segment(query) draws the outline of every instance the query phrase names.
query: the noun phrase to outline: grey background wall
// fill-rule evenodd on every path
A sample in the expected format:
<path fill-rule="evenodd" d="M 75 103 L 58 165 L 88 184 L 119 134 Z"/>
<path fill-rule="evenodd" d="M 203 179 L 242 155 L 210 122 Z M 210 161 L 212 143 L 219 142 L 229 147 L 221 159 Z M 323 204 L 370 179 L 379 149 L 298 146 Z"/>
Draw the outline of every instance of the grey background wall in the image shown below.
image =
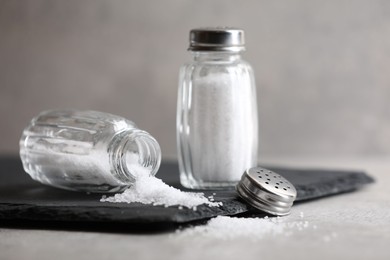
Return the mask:
<path fill-rule="evenodd" d="M 17 153 L 20 134 L 29 119 L 42 110 L 52 108 L 71 108 L 100 110 L 121 115 L 133 120 L 142 128 L 153 134 L 160 141 L 165 159 L 176 159 L 175 134 L 175 122 L 178 70 L 180 65 L 190 58 L 186 51 L 189 30 L 194 27 L 211 26 L 237 26 L 246 30 L 247 50 L 244 57 L 253 65 L 257 79 L 261 130 L 261 156 L 390 156 L 390 1 L 303 0 L 265 1 L 256 0 L 246 1 L 205 0 L 189 1 L 171 0 L 161 1 L 69 0 L 65 1 L 43 0 L 26 1 L 0 0 L 0 154 Z"/>

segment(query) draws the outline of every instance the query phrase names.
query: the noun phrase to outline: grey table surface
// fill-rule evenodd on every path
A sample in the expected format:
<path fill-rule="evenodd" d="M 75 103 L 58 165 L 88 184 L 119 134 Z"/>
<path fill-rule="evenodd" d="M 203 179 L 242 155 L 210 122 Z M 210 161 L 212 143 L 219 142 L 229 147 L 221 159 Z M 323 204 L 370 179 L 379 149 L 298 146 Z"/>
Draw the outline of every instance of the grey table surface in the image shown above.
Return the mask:
<path fill-rule="evenodd" d="M 303 229 L 288 236 L 282 235 L 265 236 L 259 240 L 246 239 L 241 237 L 225 239 L 204 235 L 190 235 L 184 236 L 179 232 L 169 232 L 153 234 L 128 234 L 70 231 L 5 228 L 0 228 L 0 259 L 153 259 L 235 259 L 239 258 L 252 259 L 343 259 L 390 259 L 390 158 L 362 159 L 326 159 L 268 158 L 262 160 L 263 163 L 295 167 L 321 167 L 331 169 L 360 169 L 365 170 L 376 179 L 376 183 L 369 185 L 358 191 L 325 198 L 315 201 L 294 205 L 291 215 L 284 217 L 284 222 L 291 223 L 302 220 L 307 221 L 312 228 Z"/>

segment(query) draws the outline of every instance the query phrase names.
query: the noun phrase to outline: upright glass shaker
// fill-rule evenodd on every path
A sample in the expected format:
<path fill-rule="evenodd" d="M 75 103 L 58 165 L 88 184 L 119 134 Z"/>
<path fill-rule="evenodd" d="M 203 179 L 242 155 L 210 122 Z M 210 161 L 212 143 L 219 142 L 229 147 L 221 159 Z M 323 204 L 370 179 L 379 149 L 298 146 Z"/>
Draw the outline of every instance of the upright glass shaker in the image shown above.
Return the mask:
<path fill-rule="evenodd" d="M 150 134 L 138 128 L 133 122 L 121 117 L 106 113 L 94 111 L 59 110 L 43 111 L 29 123 L 23 132 L 20 142 L 20 155 L 25 171 L 35 180 L 45 184 L 65 189 L 92 192 L 118 192 L 130 186 L 136 179 L 139 174 L 146 174 L 155 175 L 160 165 L 161 155 L 159 144 Z"/>
<path fill-rule="evenodd" d="M 197 189 L 219 188 L 235 186 L 246 169 L 256 166 L 258 151 L 258 126 L 257 103 L 255 82 L 251 66 L 241 58 L 241 53 L 245 50 L 244 41 L 244 31 L 239 29 L 219 28 L 191 29 L 189 50 L 192 56 L 192 61 L 182 66 L 180 71 L 177 113 L 177 143 L 181 183 L 186 187 Z"/>

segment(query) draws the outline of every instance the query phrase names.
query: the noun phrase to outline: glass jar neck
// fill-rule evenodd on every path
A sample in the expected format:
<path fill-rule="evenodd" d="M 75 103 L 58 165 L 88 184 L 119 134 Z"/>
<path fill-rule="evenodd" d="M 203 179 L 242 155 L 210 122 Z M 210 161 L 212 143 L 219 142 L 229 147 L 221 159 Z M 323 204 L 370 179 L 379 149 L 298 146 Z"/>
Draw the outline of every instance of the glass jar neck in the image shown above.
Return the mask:
<path fill-rule="evenodd" d="M 161 162 L 161 151 L 158 142 L 147 132 L 137 129 L 132 129 L 130 130 L 124 131 L 114 136 L 111 146 L 110 153 L 110 164 L 114 175 L 123 182 L 131 184 L 135 182 L 138 174 L 149 174 L 153 176 L 157 173 Z"/>
<path fill-rule="evenodd" d="M 241 59 L 241 52 L 231 52 L 211 51 L 191 51 L 192 56 L 195 61 L 215 61 L 228 62 L 235 61 Z"/>

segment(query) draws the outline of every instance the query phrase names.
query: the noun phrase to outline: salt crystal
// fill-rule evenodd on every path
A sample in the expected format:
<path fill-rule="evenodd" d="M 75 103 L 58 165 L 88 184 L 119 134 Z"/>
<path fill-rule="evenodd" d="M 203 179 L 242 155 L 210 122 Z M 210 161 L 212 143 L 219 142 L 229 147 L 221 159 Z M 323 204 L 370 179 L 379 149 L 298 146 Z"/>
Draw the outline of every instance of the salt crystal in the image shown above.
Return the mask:
<path fill-rule="evenodd" d="M 255 239 L 261 238 L 268 235 L 272 235 L 279 234 L 283 233 L 285 226 L 274 223 L 270 220 L 265 218 L 241 218 L 222 216 L 218 216 L 218 217 L 211 219 L 206 225 L 193 227 L 180 232 L 184 236 L 196 236 L 201 235 L 206 236 L 210 236 L 217 239 L 228 240 L 239 237 L 249 237 Z"/>
<path fill-rule="evenodd" d="M 258 144 L 256 100 L 254 98 L 254 83 L 246 71 L 242 76 L 238 72 L 234 72 L 234 66 L 226 70 L 212 70 L 204 75 L 193 78 L 191 91 L 192 95 L 190 112 L 186 117 L 188 121 L 183 127 L 191 130 L 189 135 L 186 130 L 180 140 L 185 139 L 191 151 L 188 156 L 193 163 L 185 166 L 190 168 L 194 179 L 206 182 L 238 182 L 245 170 L 255 166 L 257 162 L 257 148 Z M 247 71 L 244 65 L 241 70 Z"/>
<path fill-rule="evenodd" d="M 150 175 L 150 169 L 141 167 L 137 164 L 127 166 L 136 179 L 135 183 L 121 194 L 116 194 L 110 197 L 103 196 L 100 201 L 102 202 L 125 203 L 129 203 L 138 202 L 144 204 L 160 205 L 166 207 L 175 206 L 191 208 L 196 211 L 196 206 L 205 204 L 211 207 L 217 207 L 222 205 L 222 202 L 211 202 L 205 197 L 203 193 L 184 192 L 166 184 L 161 180 Z"/>
<path fill-rule="evenodd" d="M 219 216 L 210 220 L 209 220 L 207 224 L 202 226 L 198 226 L 178 231 L 179 236 L 195 237 L 202 236 L 225 240 L 230 240 L 239 238 L 243 238 L 257 240 L 272 236 L 289 236 L 295 232 L 293 231 L 300 231 L 307 228 L 309 225 L 309 221 L 301 221 L 285 222 L 285 219 L 281 218 L 270 218 L 266 217 L 262 218 L 242 218 L 223 216 Z"/>

